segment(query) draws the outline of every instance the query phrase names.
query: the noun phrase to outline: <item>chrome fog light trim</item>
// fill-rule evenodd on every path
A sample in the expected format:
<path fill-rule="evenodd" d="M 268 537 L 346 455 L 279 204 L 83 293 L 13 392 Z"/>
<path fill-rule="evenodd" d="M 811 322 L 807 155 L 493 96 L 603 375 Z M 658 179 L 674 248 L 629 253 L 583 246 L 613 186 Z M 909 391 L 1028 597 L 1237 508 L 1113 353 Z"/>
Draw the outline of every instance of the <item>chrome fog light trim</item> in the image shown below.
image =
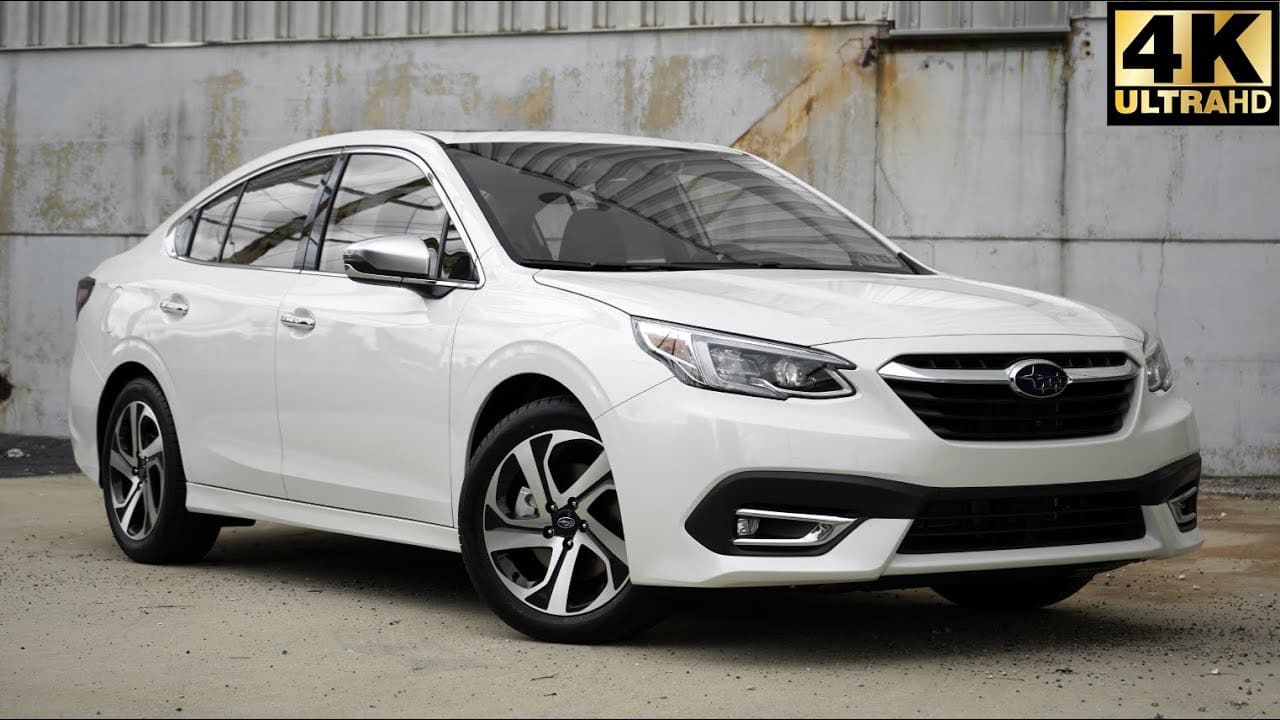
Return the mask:
<path fill-rule="evenodd" d="M 1198 494 L 1198 485 L 1193 485 L 1189 488 L 1169 499 L 1167 503 L 1179 528 L 1186 531 L 1194 527 L 1197 519 L 1196 505 L 1195 501 Z"/>
<path fill-rule="evenodd" d="M 845 530 L 858 521 L 858 518 L 746 508 L 742 508 L 736 511 L 738 535 L 743 535 L 742 530 L 751 527 L 751 533 L 734 539 L 733 544 L 740 547 L 805 548 L 821 546 L 840 536 Z M 791 523 L 808 528 L 798 537 L 752 537 L 758 531 L 762 520 L 769 521 Z"/>

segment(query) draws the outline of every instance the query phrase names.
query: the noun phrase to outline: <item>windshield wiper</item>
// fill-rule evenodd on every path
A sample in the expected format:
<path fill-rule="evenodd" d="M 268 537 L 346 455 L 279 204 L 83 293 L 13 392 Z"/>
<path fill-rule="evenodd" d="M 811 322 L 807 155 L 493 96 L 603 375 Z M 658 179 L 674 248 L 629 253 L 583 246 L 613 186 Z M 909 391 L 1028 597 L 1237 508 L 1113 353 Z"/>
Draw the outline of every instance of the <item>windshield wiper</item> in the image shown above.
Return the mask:
<path fill-rule="evenodd" d="M 817 265 L 797 263 L 732 261 L 728 262 L 675 262 L 653 263 L 615 263 L 543 260 L 523 260 L 522 264 L 532 268 L 608 272 L 636 272 L 753 269 L 820 270 L 850 272 L 891 272 L 893 271 L 871 269 L 861 266 L 847 266 Z"/>
<path fill-rule="evenodd" d="M 621 272 L 708 270 L 746 268 L 754 268 L 759 266 L 751 263 L 685 262 L 642 263 L 615 263 L 541 260 L 525 260 L 521 263 L 529 267 L 545 269 L 560 269 Z"/>

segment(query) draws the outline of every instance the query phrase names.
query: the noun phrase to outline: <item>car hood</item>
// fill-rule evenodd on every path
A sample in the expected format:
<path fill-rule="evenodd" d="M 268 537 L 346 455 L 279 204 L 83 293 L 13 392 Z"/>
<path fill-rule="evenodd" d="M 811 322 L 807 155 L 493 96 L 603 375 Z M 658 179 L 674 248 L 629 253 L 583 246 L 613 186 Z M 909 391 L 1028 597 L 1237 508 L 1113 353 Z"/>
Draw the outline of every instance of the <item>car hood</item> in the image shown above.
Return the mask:
<path fill-rule="evenodd" d="M 991 335 L 1067 335 L 1125 337 L 1142 342 L 1142 329 L 1109 313 L 1081 303 L 1041 293 L 943 275 L 904 275 L 812 270 L 728 269 L 701 271 L 592 272 L 541 270 L 534 275 L 538 283 L 602 301 L 632 315 L 809 346 L 858 339 L 982 334 Z"/>

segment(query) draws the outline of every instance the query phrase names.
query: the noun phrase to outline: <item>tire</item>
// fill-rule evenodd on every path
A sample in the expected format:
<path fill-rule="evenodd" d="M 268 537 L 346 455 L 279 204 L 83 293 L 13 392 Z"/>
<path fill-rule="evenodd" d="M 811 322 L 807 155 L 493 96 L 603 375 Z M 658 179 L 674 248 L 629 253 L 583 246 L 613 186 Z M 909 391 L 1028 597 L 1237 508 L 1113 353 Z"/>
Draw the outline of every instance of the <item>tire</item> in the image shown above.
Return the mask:
<path fill-rule="evenodd" d="M 175 429 L 169 405 L 159 387 L 151 379 L 139 378 L 126 383 L 113 403 L 100 445 L 100 479 L 108 521 L 117 543 L 127 556 L 140 563 L 165 564 L 193 562 L 203 558 L 213 546 L 221 527 L 215 517 L 187 512 L 185 500 L 186 482 Z"/>
<path fill-rule="evenodd" d="M 608 459 L 595 428 L 585 410 L 570 396 L 536 400 L 512 412 L 487 435 L 470 461 L 460 500 L 459 531 L 465 567 L 479 595 L 502 620 L 525 635 L 544 641 L 589 644 L 610 642 L 642 632 L 660 620 L 669 606 L 673 591 L 631 584 L 626 563 L 625 536 Z M 549 477 L 542 483 L 543 468 Z"/>
<path fill-rule="evenodd" d="M 1067 599 L 1077 593 L 1092 580 L 1092 576 L 1059 576 L 1025 580 L 1021 582 L 997 582 L 941 585 L 933 586 L 933 590 L 947 600 L 959 606 L 973 609 L 1005 611 L 1029 611 L 1049 606 Z"/>

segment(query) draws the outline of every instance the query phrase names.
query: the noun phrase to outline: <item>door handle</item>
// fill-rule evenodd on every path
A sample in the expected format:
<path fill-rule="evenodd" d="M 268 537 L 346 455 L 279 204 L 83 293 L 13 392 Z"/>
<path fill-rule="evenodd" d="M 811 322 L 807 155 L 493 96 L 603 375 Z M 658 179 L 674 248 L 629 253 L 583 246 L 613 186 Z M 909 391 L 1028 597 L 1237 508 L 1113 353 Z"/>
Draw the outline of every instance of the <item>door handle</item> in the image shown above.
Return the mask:
<path fill-rule="evenodd" d="M 164 312 L 172 315 L 183 316 L 187 315 L 189 308 L 187 304 L 181 302 L 170 300 L 161 300 L 158 307 Z"/>
<path fill-rule="evenodd" d="M 285 313 L 280 316 L 280 322 L 284 325 L 294 328 L 304 330 L 312 330 L 315 326 L 315 321 L 313 318 L 290 313 Z"/>

